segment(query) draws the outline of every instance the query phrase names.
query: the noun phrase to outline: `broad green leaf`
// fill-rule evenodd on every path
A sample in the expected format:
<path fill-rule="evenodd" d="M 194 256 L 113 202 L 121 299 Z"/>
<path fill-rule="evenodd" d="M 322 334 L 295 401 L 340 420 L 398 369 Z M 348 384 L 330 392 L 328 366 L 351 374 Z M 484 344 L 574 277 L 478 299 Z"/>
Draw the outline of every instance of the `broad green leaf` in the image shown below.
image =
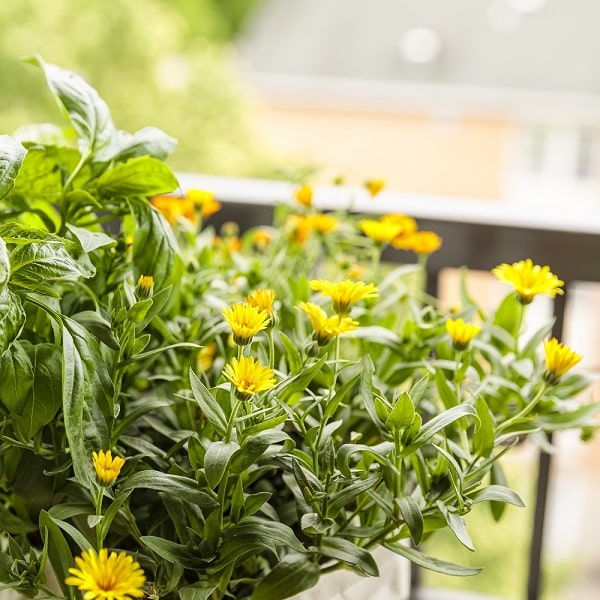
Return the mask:
<path fill-rule="evenodd" d="M 423 516 L 415 499 L 411 496 L 400 496 L 395 500 L 398 504 L 401 513 L 414 541 L 417 545 L 421 543 L 423 535 L 424 525 Z"/>
<path fill-rule="evenodd" d="M 320 576 L 320 570 L 318 566 L 303 554 L 288 554 L 271 569 L 264 579 L 259 582 L 251 596 L 251 600 L 271 600 L 289 598 L 316 585 Z"/>
<path fill-rule="evenodd" d="M 150 156 L 160 160 L 165 160 L 172 152 L 175 148 L 177 141 L 158 128 L 149 126 L 141 129 L 132 134 L 122 131 L 117 131 L 112 144 L 96 156 L 96 160 L 106 161 L 110 160 L 114 162 L 123 162 L 132 158 L 144 156 Z"/>
<path fill-rule="evenodd" d="M 413 402 L 411 398 L 407 392 L 403 392 L 394 405 L 385 423 L 386 427 L 392 430 L 403 429 L 410 427 L 413 422 L 415 414 L 415 410 Z"/>
<path fill-rule="evenodd" d="M 417 550 L 399 543 L 384 543 L 383 545 L 390 550 L 408 559 L 412 562 L 424 568 L 443 574 L 457 576 L 469 576 L 476 575 L 481 572 L 482 568 L 477 568 L 467 567 L 439 559 L 431 557 Z"/>
<path fill-rule="evenodd" d="M 230 465 L 230 471 L 233 473 L 240 473 L 246 470 L 258 460 L 271 445 L 290 439 L 288 434 L 280 430 L 269 429 L 254 435 L 245 438 L 240 448 L 235 453 L 232 458 Z"/>
<path fill-rule="evenodd" d="M 63 388 L 63 407 L 65 428 L 76 478 L 84 486 L 89 486 L 91 481 L 95 481 L 95 473 L 92 462 L 92 452 L 107 449 L 110 437 L 107 416 L 112 415 L 112 385 L 96 341 L 82 326 L 71 320 L 63 327 L 63 366 L 62 370 Z"/>
<path fill-rule="evenodd" d="M 379 571 L 376 562 L 368 551 L 343 538 L 337 537 L 323 537 L 318 549 L 324 555 L 330 558 L 340 561 L 358 571 L 364 574 L 374 577 L 379 577 Z"/>
<path fill-rule="evenodd" d="M 26 319 L 26 314 L 19 297 L 8 288 L 4 288 L 0 293 L 0 352 L 4 352 L 10 348 L 20 334 Z"/>
<path fill-rule="evenodd" d="M 458 395 L 450 383 L 446 378 L 442 369 L 436 369 L 435 374 L 435 381 L 437 389 L 444 406 L 448 409 L 459 404 Z"/>
<path fill-rule="evenodd" d="M 0 236 L 0 293 L 4 290 L 10 278 L 11 270 L 10 259 L 8 251 L 6 244 Z"/>
<path fill-rule="evenodd" d="M 312 512 L 303 514 L 300 522 L 300 526 L 303 531 L 309 535 L 321 535 L 330 530 L 333 525 L 335 525 L 335 520 L 327 518 L 323 519 L 318 513 Z"/>
<path fill-rule="evenodd" d="M 136 280 L 141 275 L 151 275 L 154 279 L 154 288 L 157 292 L 169 284 L 173 271 L 177 249 L 177 243 L 170 225 L 154 207 L 146 200 L 142 198 L 133 197 L 128 200 L 131 212 L 136 225 L 132 249 L 135 272 L 134 276 Z"/>
<path fill-rule="evenodd" d="M 53 420 L 62 403 L 62 379 L 61 375 L 62 365 L 61 353 L 58 346 L 51 344 L 39 344 L 33 345 L 28 343 L 23 346 L 28 352 L 32 369 L 32 381 L 27 393 L 21 400 L 21 406 L 19 410 L 14 412 L 12 416 L 16 432 L 22 441 L 26 443 L 38 433 L 42 427 Z"/>
<path fill-rule="evenodd" d="M 164 560 L 170 563 L 176 564 L 180 564 L 184 567 L 196 571 L 200 570 L 203 566 L 203 560 L 191 549 L 184 545 L 156 536 L 141 536 L 140 539 L 141 544 L 154 552 Z"/>
<path fill-rule="evenodd" d="M 204 462 L 205 473 L 208 484 L 214 489 L 220 482 L 227 468 L 227 466 L 232 456 L 240 447 L 238 443 L 233 441 L 227 442 L 219 440 L 210 444 L 206 451 Z"/>
<path fill-rule="evenodd" d="M 514 351 L 516 344 L 516 339 L 519 334 L 522 322 L 523 310 L 523 306 L 519 300 L 516 293 L 510 292 L 504 299 L 495 312 L 493 323 L 508 332 L 513 339 L 510 349 Z"/>
<path fill-rule="evenodd" d="M 374 475 L 363 479 L 359 479 L 352 482 L 341 490 L 330 495 L 330 502 L 328 506 L 327 517 L 335 518 L 339 512 L 360 494 L 368 490 L 373 489 L 380 480 L 380 475 Z"/>
<path fill-rule="evenodd" d="M 288 526 L 283 523 L 259 518 L 253 516 L 245 519 L 234 527 L 231 527 L 223 531 L 223 539 L 234 541 L 239 537 L 249 536 L 267 543 L 272 543 L 278 546 L 285 546 L 299 552 L 306 552 L 305 548 L 295 535 L 293 530 Z"/>
<path fill-rule="evenodd" d="M 169 193 L 178 188 L 178 181 L 170 168 L 163 161 L 147 156 L 139 156 L 106 170 L 99 178 L 97 182 L 98 192 L 104 197 L 125 196 L 152 196 Z"/>
<path fill-rule="evenodd" d="M 600 410 L 600 402 L 593 402 L 595 403 L 586 404 L 574 410 L 568 412 L 549 415 L 541 415 L 536 417 L 534 421 L 536 425 L 539 425 L 545 431 L 554 431 L 567 428 L 586 426 L 596 427 L 597 423 L 596 415 Z"/>
<path fill-rule="evenodd" d="M 77 239 L 81 245 L 85 252 L 91 252 L 100 248 L 110 246 L 116 245 L 117 241 L 103 232 L 97 231 L 93 231 L 70 224 L 66 224 L 68 228 Z"/>
<path fill-rule="evenodd" d="M 412 401 L 415 406 L 419 403 L 427 387 L 429 380 L 429 375 L 427 372 L 424 376 L 417 380 L 410 390 L 409 394 Z"/>
<path fill-rule="evenodd" d="M 79 145 L 83 154 L 92 154 L 102 149 L 110 143 L 116 131 L 108 107 L 94 88 L 78 75 L 54 65 L 45 63 L 40 57 L 33 57 L 30 62 L 42 68 L 46 77 L 48 85 L 59 105 L 79 135 Z"/>
<path fill-rule="evenodd" d="M 4 504 L 0 504 L 0 529 L 4 532 L 11 534 L 23 534 L 32 533 L 37 530 L 37 525 L 30 521 L 26 521 L 17 516 L 7 509 Z"/>
<path fill-rule="evenodd" d="M 459 515 L 448 508 L 445 504 L 438 500 L 437 504 L 440 511 L 444 517 L 450 529 L 461 543 L 469 550 L 474 551 L 475 549 L 472 541 L 467 531 L 464 519 Z"/>
<path fill-rule="evenodd" d="M 201 381 L 191 368 L 189 374 L 191 387 L 194 398 L 198 404 L 202 412 L 210 423 L 220 435 L 224 435 L 227 429 L 227 418 L 223 410 L 210 391 Z"/>
<path fill-rule="evenodd" d="M 99 340 L 105 344 L 110 348 L 119 351 L 119 344 L 112 331 L 110 323 L 97 312 L 93 311 L 83 311 L 72 315 L 72 319 L 82 325 Z"/>
<path fill-rule="evenodd" d="M 4 198 L 9 192 L 13 189 L 17 175 L 25 157 L 27 151 L 17 140 L 7 135 L 0 135 L 0 199 Z"/>

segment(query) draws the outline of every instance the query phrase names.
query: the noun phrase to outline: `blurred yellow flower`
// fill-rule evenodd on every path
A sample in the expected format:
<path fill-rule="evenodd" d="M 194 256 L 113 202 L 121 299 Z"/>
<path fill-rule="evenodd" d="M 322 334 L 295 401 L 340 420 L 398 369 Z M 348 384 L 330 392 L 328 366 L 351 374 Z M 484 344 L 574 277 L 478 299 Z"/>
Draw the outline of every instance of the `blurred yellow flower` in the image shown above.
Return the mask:
<path fill-rule="evenodd" d="M 273 318 L 275 311 L 274 307 L 275 295 L 275 291 L 269 288 L 255 290 L 253 293 L 246 297 L 246 302 L 251 305 L 255 306 L 264 311 L 266 311 L 271 319 Z"/>
<path fill-rule="evenodd" d="M 357 264 L 353 264 L 347 268 L 347 274 L 350 278 L 355 279 L 361 279 L 364 275 L 367 269 L 364 265 Z"/>
<path fill-rule="evenodd" d="M 318 345 L 326 345 L 332 338 L 345 333 L 351 332 L 357 328 L 358 323 L 350 318 L 338 315 L 338 314 L 328 317 L 326 313 L 319 305 L 309 302 L 300 302 L 298 308 L 307 315 L 313 326 Z"/>
<path fill-rule="evenodd" d="M 223 374 L 236 388 L 242 395 L 249 396 L 273 388 L 276 382 L 273 370 L 251 357 L 241 357 L 239 360 L 233 357 L 231 364 L 227 364 Z"/>
<path fill-rule="evenodd" d="M 403 231 L 401 225 L 390 221 L 386 222 L 381 220 L 366 219 L 359 221 L 358 224 L 364 234 L 377 243 L 388 243 Z"/>
<path fill-rule="evenodd" d="M 104 485 L 108 485 L 115 481 L 119 474 L 125 462 L 123 458 L 117 456 L 113 457 L 110 450 L 105 452 L 101 450 L 97 453 L 93 451 L 92 455 L 94 468 L 99 481 Z"/>
<path fill-rule="evenodd" d="M 339 222 L 336 218 L 328 214 L 311 214 L 306 217 L 306 223 L 309 228 L 321 234 L 328 233 L 337 229 Z"/>
<path fill-rule="evenodd" d="M 203 218 L 207 218 L 220 210 L 222 206 L 221 203 L 215 200 L 213 193 L 208 191 L 196 189 L 191 189 L 187 191 L 187 198 L 193 202 L 194 206 L 199 207 Z"/>
<path fill-rule="evenodd" d="M 553 298 L 558 294 L 564 294 L 562 287 L 565 283 L 551 272 L 549 266 L 544 266 L 534 265 L 530 258 L 514 263 L 511 265 L 504 263 L 491 270 L 498 280 L 509 284 L 513 286 L 523 304 L 527 304 L 531 302 L 536 295 L 541 294 Z"/>
<path fill-rule="evenodd" d="M 175 225 L 180 218 L 185 219 L 192 223 L 196 223 L 197 217 L 195 203 L 188 197 L 183 197 L 164 195 L 162 196 L 156 196 L 151 199 L 153 206 L 159 210 L 171 225 Z"/>
<path fill-rule="evenodd" d="M 377 297 L 377 289 L 375 285 L 371 283 L 367 284 L 361 281 L 346 280 L 336 283 L 320 279 L 310 281 L 310 286 L 313 291 L 321 291 L 323 296 L 327 296 L 332 299 L 334 311 L 339 315 L 344 315 L 349 312 L 351 305 L 363 299 Z"/>
<path fill-rule="evenodd" d="M 83 594 L 84 600 L 129 600 L 133 598 L 140 598 L 144 596 L 145 575 L 139 564 L 129 555 L 124 552 L 117 553 L 111 552 L 109 556 L 107 549 L 101 548 L 98 554 L 92 549 L 82 552 L 81 556 L 75 557 L 76 568 L 69 568 L 70 575 L 65 580 L 65 584 L 77 587 Z"/>
<path fill-rule="evenodd" d="M 400 235 L 417 231 L 417 223 L 414 218 L 404 214 L 397 213 L 393 214 L 387 214 L 382 216 L 380 220 L 387 223 L 388 222 L 395 223 L 401 226 L 401 231 Z"/>
<path fill-rule="evenodd" d="M 207 372 L 211 367 L 214 361 L 215 356 L 217 351 L 217 343 L 213 340 L 206 345 L 202 347 L 198 353 L 197 360 L 197 370 L 202 373 Z"/>
<path fill-rule="evenodd" d="M 391 243 L 394 248 L 412 251 L 423 255 L 430 254 L 438 250 L 442 244 L 442 238 L 433 231 L 416 231 L 411 233 L 403 234 L 393 239 Z"/>
<path fill-rule="evenodd" d="M 312 228 L 310 222 L 310 218 L 304 215 L 293 214 L 289 216 L 285 226 L 288 233 L 288 239 L 294 243 L 301 245 L 304 244 L 310 235 Z"/>
<path fill-rule="evenodd" d="M 467 347 L 470 341 L 480 332 L 481 328 L 479 325 L 471 323 L 467 323 L 461 318 L 456 319 L 450 319 L 445 322 L 446 330 L 452 339 L 454 347 L 461 350 Z"/>
<path fill-rule="evenodd" d="M 544 342 L 546 372 L 545 377 L 549 382 L 554 383 L 563 375 L 582 360 L 582 356 L 567 346 L 561 343 L 556 338 L 552 338 Z"/>
<path fill-rule="evenodd" d="M 267 246 L 271 242 L 273 238 L 272 233 L 268 229 L 264 228 L 259 228 L 254 231 L 252 235 L 252 240 L 255 246 L 262 249 Z"/>
<path fill-rule="evenodd" d="M 295 200 L 304 206 L 308 207 L 312 206 L 313 200 L 313 189 L 310 185 L 304 184 L 298 187 L 294 192 L 294 196 Z"/>
<path fill-rule="evenodd" d="M 382 191 L 385 186 L 385 179 L 371 179 L 366 181 L 364 185 L 369 192 L 372 197 L 375 197 L 378 193 Z"/>
<path fill-rule="evenodd" d="M 238 303 L 221 309 L 226 321 L 232 329 L 235 343 L 239 345 L 245 345 L 249 343 L 256 334 L 262 330 L 266 329 L 270 321 L 268 312 L 250 304 L 246 303 Z"/>

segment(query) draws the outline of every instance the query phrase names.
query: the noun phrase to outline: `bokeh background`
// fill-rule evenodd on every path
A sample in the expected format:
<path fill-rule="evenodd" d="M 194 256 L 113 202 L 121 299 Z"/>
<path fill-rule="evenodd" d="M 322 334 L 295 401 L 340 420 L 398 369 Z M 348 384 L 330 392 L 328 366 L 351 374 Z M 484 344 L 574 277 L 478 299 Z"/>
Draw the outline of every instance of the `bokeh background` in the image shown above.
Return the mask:
<path fill-rule="evenodd" d="M 108 103 L 117 126 L 130 132 L 152 124 L 179 140 L 169 164 L 179 172 L 327 183 L 340 176 L 352 184 L 382 176 L 392 189 L 424 198 L 475 199 L 502 205 L 506 211 L 569 214 L 600 223 L 600 36 L 596 35 L 600 6 L 586 0 L 284 0 L 4 0 L 0 12 L 0 133 L 12 133 L 29 122 L 62 122 L 60 114 L 46 88 L 41 71 L 22 60 L 34 54 L 85 77 Z M 600 528 L 596 505 L 600 501 L 598 443 L 583 445 L 575 435 L 558 439 L 560 451 L 555 459 L 547 527 L 544 600 L 589 600 L 600 596 Z M 449 537 L 439 536 L 431 544 L 432 553 L 460 562 L 486 566 L 482 576 L 460 580 L 423 574 L 425 585 L 518 600 L 524 597 L 532 509 L 509 508 L 501 526 L 483 509 L 469 517 L 469 528 L 479 552 L 472 556 Z M 599 284 L 583 283 L 568 314 L 567 342 L 586 355 L 586 370 L 600 371 Z M 510 483 L 532 505 L 537 454 L 535 449 L 525 446 L 506 467 Z M 499 292 L 484 275 L 473 275 L 477 293 L 493 302 Z M 440 289 L 451 301 L 456 281 L 450 272 Z M 575 257 L 571 259 L 597 261 L 598 257 Z"/>

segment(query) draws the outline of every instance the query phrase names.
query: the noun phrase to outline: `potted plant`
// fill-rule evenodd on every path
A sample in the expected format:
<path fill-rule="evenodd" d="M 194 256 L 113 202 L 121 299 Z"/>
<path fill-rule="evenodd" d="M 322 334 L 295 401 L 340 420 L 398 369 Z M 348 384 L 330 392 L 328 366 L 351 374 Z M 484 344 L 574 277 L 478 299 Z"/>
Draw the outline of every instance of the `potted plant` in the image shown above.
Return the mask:
<path fill-rule="evenodd" d="M 117 130 L 101 97 L 81 77 L 35 58 L 70 127 L 29 126 L 12 136 L 0 136 L 0 318 L 1 502 L 0 582 L 29 598 L 41 592 L 67 598 L 273 599 L 308 593 L 336 571 L 376 578 L 380 570 L 373 551 L 384 552 L 451 575 L 472 575 L 478 571 L 426 556 L 415 547 L 439 528 L 451 528 L 460 543 L 472 547 L 463 517 L 477 503 L 490 502 L 498 516 L 504 503 L 523 504 L 517 494 L 504 485 L 499 459 L 525 437 L 543 438 L 545 431 L 590 425 L 596 405 L 569 401 L 586 387 L 586 378 L 568 373 L 581 356 L 549 336 L 551 324 L 522 340 L 522 318 L 535 294 L 559 295 L 563 283 L 548 269 L 526 260 L 496 268 L 495 275 L 508 284 L 506 298 L 489 314 L 465 293 L 459 311 L 449 314 L 421 290 L 422 273 L 441 240 L 402 214 L 368 219 L 343 211 L 328 215 L 312 206 L 310 187 L 300 187 L 295 200 L 277 206 L 274 223 L 240 234 L 233 222 L 216 232 L 205 221 L 220 206 L 209 192 L 177 192 L 177 179 L 164 162 L 176 142 L 159 130 L 149 127 L 132 134 Z M 380 260 L 388 244 L 417 253 L 417 264 L 391 268 Z M 48 590 L 48 574 L 55 576 L 57 588 Z M 369 183 L 374 195 L 381 183 Z"/>

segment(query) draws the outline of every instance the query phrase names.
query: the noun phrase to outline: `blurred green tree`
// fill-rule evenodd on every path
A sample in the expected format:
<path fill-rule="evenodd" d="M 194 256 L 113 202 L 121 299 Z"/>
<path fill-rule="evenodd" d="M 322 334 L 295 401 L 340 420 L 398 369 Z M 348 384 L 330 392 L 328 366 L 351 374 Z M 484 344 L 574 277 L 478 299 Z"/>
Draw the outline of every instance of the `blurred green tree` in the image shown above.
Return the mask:
<path fill-rule="evenodd" d="M 56 111 L 41 75 L 21 59 L 39 53 L 46 61 L 80 73 L 98 90 L 110 106 L 116 126 L 131 131 L 152 123 L 180 141 L 169 163 L 174 169 L 230 175 L 269 175 L 273 160 L 252 135 L 246 121 L 247 95 L 241 83 L 230 41 L 259 0 L 139 0 L 81 1 L 57 0 L 47 3 L 36 0 L 12 0 L 4 3 L 0 16 L 0 113 L 3 133 L 10 133 L 20 125 L 32 122 L 56 121 Z"/>

